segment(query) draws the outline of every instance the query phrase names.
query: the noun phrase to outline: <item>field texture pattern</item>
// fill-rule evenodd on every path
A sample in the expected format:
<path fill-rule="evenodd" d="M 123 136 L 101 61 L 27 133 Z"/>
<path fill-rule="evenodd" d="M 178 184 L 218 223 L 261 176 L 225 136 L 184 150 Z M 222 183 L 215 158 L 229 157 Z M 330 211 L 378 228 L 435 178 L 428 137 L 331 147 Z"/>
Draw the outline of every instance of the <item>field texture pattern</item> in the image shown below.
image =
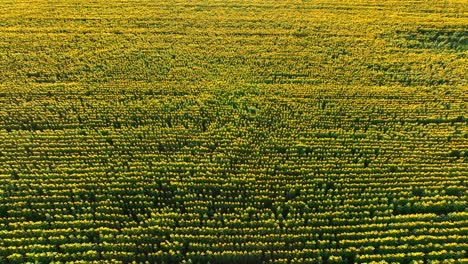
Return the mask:
<path fill-rule="evenodd" d="M 468 2 L 464 0 L 429 1 L 261 0 L 175 0 L 93 0 L 0 0 L 0 263 L 48 263 L 52 262 L 97 263 L 332 263 L 468 263 L 468 91 L 467 78 L 468 32 Z"/>

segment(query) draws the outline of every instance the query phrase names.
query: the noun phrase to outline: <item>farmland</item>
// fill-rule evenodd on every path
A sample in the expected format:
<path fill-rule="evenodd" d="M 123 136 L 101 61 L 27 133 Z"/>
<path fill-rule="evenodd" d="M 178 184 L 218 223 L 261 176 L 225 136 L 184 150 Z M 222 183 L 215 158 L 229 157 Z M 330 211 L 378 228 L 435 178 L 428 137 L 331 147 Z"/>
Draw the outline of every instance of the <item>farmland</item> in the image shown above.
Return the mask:
<path fill-rule="evenodd" d="M 467 84 L 468 26 L 468 3 L 463 0 L 434 1 L 254 0 L 207 1 L 94 0 L 14 1 L 0 0 L 0 263 L 291 263 L 468 263 L 468 88 Z"/>

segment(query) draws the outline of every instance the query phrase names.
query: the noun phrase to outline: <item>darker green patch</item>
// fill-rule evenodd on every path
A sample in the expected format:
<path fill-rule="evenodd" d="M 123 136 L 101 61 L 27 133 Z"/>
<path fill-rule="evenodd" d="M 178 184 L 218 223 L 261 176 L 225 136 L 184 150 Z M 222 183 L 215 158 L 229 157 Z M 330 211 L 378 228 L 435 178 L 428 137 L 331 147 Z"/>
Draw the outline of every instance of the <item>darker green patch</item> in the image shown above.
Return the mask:
<path fill-rule="evenodd" d="M 468 31 L 461 29 L 429 29 L 419 28 L 413 32 L 397 31 L 397 34 L 402 36 L 407 41 L 406 46 L 408 48 L 443 49 L 449 49 L 459 51 L 464 51 L 468 50 Z"/>

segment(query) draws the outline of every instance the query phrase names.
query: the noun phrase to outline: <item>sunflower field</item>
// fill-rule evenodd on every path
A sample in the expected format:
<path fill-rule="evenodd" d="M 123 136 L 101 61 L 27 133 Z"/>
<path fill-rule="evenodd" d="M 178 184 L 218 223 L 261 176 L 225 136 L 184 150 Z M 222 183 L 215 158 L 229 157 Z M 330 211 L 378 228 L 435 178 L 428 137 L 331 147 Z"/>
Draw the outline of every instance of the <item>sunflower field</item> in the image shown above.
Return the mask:
<path fill-rule="evenodd" d="M 286 263 L 374 263 L 429 264 L 468 263 L 468 2 L 464 0 L 284 0 L 90 0 L 0 0 L 0 263 Z"/>

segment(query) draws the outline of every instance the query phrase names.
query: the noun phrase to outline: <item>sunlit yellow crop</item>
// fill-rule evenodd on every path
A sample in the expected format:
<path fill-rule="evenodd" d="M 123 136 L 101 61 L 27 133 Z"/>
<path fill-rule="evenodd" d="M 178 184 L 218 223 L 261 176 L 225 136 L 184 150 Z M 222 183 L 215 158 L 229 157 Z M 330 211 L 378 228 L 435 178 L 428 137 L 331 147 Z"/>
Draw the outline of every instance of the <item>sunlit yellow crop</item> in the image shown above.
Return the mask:
<path fill-rule="evenodd" d="M 0 263 L 403 263 L 465 263 L 467 256 L 468 104 L 467 69 L 468 41 L 468 4 L 465 0 L 430 1 L 314 0 L 179 0 L 175 1 L 123 0 L 13 0 L 0 0 Z"/>

